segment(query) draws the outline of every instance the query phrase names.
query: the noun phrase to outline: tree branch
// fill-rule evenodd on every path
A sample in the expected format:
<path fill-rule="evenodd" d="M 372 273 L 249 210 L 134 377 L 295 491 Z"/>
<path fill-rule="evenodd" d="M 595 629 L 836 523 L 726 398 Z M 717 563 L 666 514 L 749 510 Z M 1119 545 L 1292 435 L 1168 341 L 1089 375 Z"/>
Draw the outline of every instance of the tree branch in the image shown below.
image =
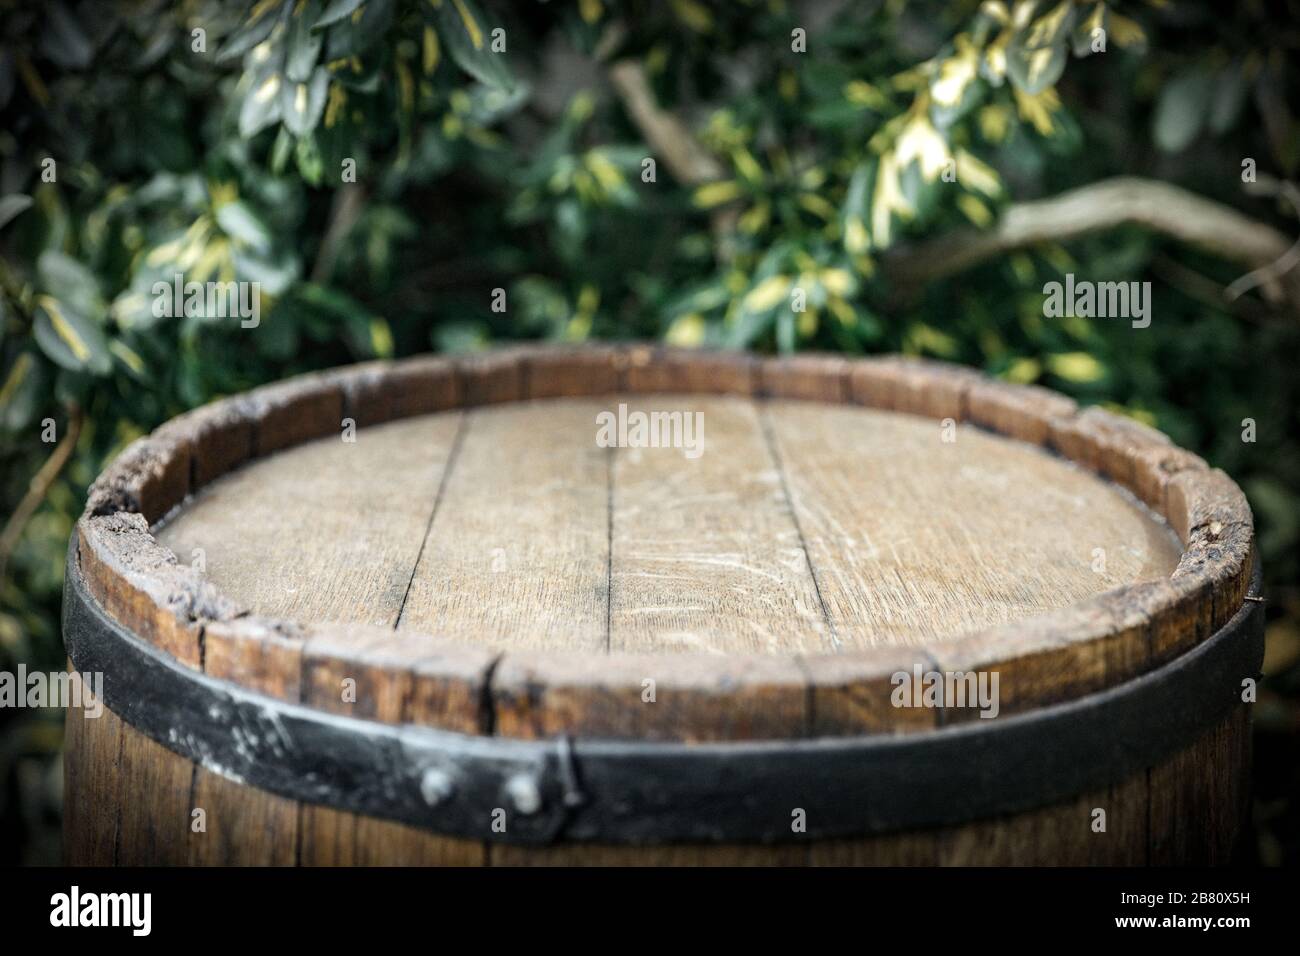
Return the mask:
<path fill-rule="evenodd" d="M 351 184 L 336 190 L 332 203 L 329 222 L 310 276 L 310 281 L 317 284 L 327 283 L 332 276 L 344 240 L 360 217 L 364 207 L 365 193 L 361 184 Z"/>
<path fill-rule="evenodd" d="M 660 108 L 655 98 L 642 64 L 634 60 L 623 60 L 612 65 L 608 72 L 612 84 L 629 115 L 653 151 L 658 154 L 674 178 L 686 185 L 695 185 L 724 177 L 725 171 L 717 159 L 698 142 L 683 122 L 674 114 Z"/>
<path fill-rule="evenodd" d="M 48 459 L 31 480 L 28 489 L 0 533 L 0 587 L 6 579 L 8 561 L 19 543 L 27 523 L 43 501 L 74 450 L 78 440 L 83 420 L 83 413 L 79 406 L 73 406 L 70 410 L 67 430 Z"/>
<path fill-rule="evenodd" d="M 683 185 L 697 185 L 724 178 L 727 172 L 719 160 L 698 141 L 679 117 L 659 106 L 641 63 L 636 60 L 622 60 L 609 67 L 608 72 L 611 82 L 625 109 L 653 152 L 659 156 L 672 176 Z M 734 234 L 740 211 L 733 203 L 716 208 L 711 216 L 711 229 L 715 239 L 717 258 L 724 262 L 730 259 L 734 250 Z"/>
<path fill-rule="evenodd" d="M 1053 198 L 1009 206 L 993 230 L 964 229 L 888 253 L 885 258 L 886 273 L 903 286 L 915 286 L 952 275 L 1013 250 L 1043 242 L 1064 241 L 1127 224 L 1138 225 L 1255 270 L 1281 260 L 1292 246 L 1292 240 L 1271 226 L 1248 217 L 1234 209 L 1163 182 L 1123 176 L 1083 187 Z M 1300 312 L 1300 274 L 1292 271 L 1285 275 L 1274 275 L 1264 286 L 1266 297 L 1275 302 L 1285 299 Z"/>

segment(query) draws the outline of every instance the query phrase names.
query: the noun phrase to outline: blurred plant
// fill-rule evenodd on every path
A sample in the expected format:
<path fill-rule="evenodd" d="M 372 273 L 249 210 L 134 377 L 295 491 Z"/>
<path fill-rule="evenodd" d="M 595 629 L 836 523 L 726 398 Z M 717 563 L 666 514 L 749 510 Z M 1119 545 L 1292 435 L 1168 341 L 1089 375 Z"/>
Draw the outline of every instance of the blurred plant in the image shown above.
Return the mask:
<path fill-rule="evenodd" d="M 0 1 L 0 491 L 8 517 L 0 537 L 0 658 L 58 667 L 57 609 L 64 547 L 89 482 L 121 445 L 176 413 L 220 395 L 310 368 L 430 349 L 477 349 L 498 338 L 663 338 L 676 344 L 923 354 L 969 363 L 1016 382 L 1038 382 L 1153 423 L 1242 479 L 1260 520 L 1263 557 L 1276 605 L 1299 608 L 1300 467 L 1294 374 L 1300 279 L 1280 271 L 1236 300 L 1223 293 L 1240 276 L 1283 256 L 1296 220 L 1280 199 L 1300 160 L 1300 128 L 1288 104 L 1296 101 L 1295 0 L 1243 0 L 1230 10 L 1205 2 L 786 0 L 490 3 L 485 0 L 115 0 Z M 1072 271 L 1081 279 L 1154 281 L 1154 323 L 1141 333 L 1107 320 L 1043 318 L 1043 284 Z M 179 275 L 188 281 L 259 282 L 261 322 L 255 330 L 205 315 L 156 316 L 154 286 Z M 1244 418 L 1260 423 L 1255 444 L 1240 440 Z M 1258 171 L 1253 194 L 1242 187 L 1246 161 Z"/>

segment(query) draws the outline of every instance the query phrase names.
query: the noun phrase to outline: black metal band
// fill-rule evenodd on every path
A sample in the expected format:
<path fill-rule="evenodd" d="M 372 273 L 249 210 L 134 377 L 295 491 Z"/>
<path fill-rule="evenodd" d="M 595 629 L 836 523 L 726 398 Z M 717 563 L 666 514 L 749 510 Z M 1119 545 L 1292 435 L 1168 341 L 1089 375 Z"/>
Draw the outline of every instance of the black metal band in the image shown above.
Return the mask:
<path fill-rule="evenodd" d="M 1263 612 L 1250 600 L 1220 632 L 1166 666 L 1106 691 L 1033 711 L 905 735 L 692 745 L 594 740 L 523 741 L 339 717 L 273 699 L 188 669 L 119 626 L 88 593 L 73 547 L 67 567 L 63 616 L 66 649 L 77 671 L 103 674 L 103 702 L 121 719 L 178 754 L 227 777 L 283 796 L 401 822 L 460 837 L 529 844 L 567 840 L 615 843 L 706 842 L 785 842 L 913 829 L 1029 810 L 1117 782 L 1187 745 L 1241 701 L 1242 680 L 1258 677 L 1263 653 Z M 806 811 L 806 832 L 791 832 L 795 808 Z"/>

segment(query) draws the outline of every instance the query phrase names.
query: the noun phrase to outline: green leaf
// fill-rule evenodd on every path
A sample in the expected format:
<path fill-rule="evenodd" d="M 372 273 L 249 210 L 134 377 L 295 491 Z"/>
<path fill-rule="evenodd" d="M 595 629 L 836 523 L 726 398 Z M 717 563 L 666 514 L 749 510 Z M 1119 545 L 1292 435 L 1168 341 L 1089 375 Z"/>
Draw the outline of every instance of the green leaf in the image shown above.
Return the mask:
<path fill-rule="evenodd" d="M 237 251 L 234 256 L 237 271 L 241 280 L 260 282 L 262 293 L 271 296 L 278 296 L 287 290 L 298 277 L 299 265 L 297 258 L 290 254 L 282 254 L 276 257 L 259 255 L 251 251 Z"/>
<path fill-rule="evenodd" d="M 796 331 L 794 313 L 788 309 L 776 312 L 776 338 L 778 351 L 782 354 L 792 354 L 796 347 Z"/>
<path fill-rule="evenodd" d="M 322 34 L 312 29 L 319 6 L 318 0 L 309 0 L 294 5 L 289 16 L 285 46 L 286 50 L 285 75 L 291 82 L 304 82 L 310 77 L 317 63 L 324 39 Z"/>
<path fill-rule="evenodd" d="M 227 62 L 244 54 L 265 40 L 269 35 L 282 14 L 284 5 L 292 0 L 259 0 L 250 5 L 240 26 L 226 40 L 217 54 L 216 59 L 218 63 Z"/>
<path fill-rule="evenodd" d="M 41 406 L 44 374 L 41 364 L 31 351 L 23 351 L 18 355 L 0 384 L 0 429 L 12 432 L 20 430 L 34 420 Z"/>
<path fill-rule="evenodd" d="M 1153 124 L 1153 138 L 1158 148 L 1166 152 L 1178 152 L 1189 146 L 1203 128 L 1214 90 L 1213 75 L 1198 68 L 1175 77 L 1163 88 L 1156 106 Z"/>
<path fill-rule="evenodd" d="M 241 136 L 248 138 L 279 120 L 281 115 L 281 103 L 280 92 L 285 80 L 280 72 L 272 66 L 257 73 L 242 103 L 239 118 L 239 131 Z"/>
<path fill-rule="evenodd" d="M 65 69 L 81 70 L 89 66 L 93 55 L 93 45 L 78 21 L 61 1 L 46 5 L 44 28 L 41 34 L 41 52 L 58 66 Z"/>
<path fill-rule="evenodd" d="M 1018 88 L 1034 96 L 1055 83 L 1063 74 L 1067 59 L 1065 44 L 1056 44 L 1040 50 L 1029 50 L 1013 41 L 1007 52 L 1007 75 Z"/>
<path fill-rule="evenodd" d="M 326 60 L 331 62 L 364 54 L 382 40 L 393 25 L 395 4 L 393 0 L 367 0 L 358 19 L 347 18 L 337 23 L 329 29 Z"/>
<path fill-rule="evenodd" d="M 365 0 L 330 0 L 323 12 L 314 22 L 311 29 L 319 31 L 352 15 L 362 4 Z"/>
<path fill-rule="evenodd" d="M 148 271 L 138 273 L 131 287 L 119 294 L 112 302 L 110 312 L 117 326 L 122 329 L 139 330 L 149 329 L 158 324 L 164 316 L 154 314 L 155 297 L 152 290 L 153 281 L 163 281 L 160 273 L 152 273 L 159 278 L 153 279 Z M 170 298 L 171 292 L 165 294 Z"/>
<path fill-rule="evenodd" d="M 143 384 L 149 384 L 152 379 L 144 359 L 122 339 L 114 339 L 109 343 L 109 348 L 117 366 L 126 372 L 130 377 Z"/>
<path fill-rule="evenodd" d="M 0 197 L 0 228 L 2 228 L 32 205 L 33 201 L 29 195 L 15 193 Z"/>
<path fill-rule="evenodd" d="M 1246 99 L 1249 85 L 1241 64 L 1234 64 L 1224 69 L 1218 77 L 1208 118 L 1208 126 L 1212 133 L 1220 135 L 1226 132 L 1235 125 Z"/>
<path fill-rule="evenodd" d="M 1070 33 L 1076 18 L 1076 10 L 1065 0 L 1035 19 L 1013 37 L 1007 49 L 1007 74 L 1011 81 L 1024 92 L 1035 95 L 1055 83 L 1063 73 L 1068 56 Z"/>
<path fill-rule="evenodd" d="M 112 369 L 112 360 L 107 341 L 97 325 L 65 304 L 49 296 L 39 296 L 36 301 L 33 331 L 37 344 L 50 359 L 63 368 L 76 372 L 87 371 L 99 375 L 108 375 Z"/>
<path fill-rule="evenodd" d="M 314 186 L 319 185 L 322 180 L 324 169 L 323 160 L 315 136 L 308 135 L 298 140 L 294 152 L 296 164 L 300 174 L 306 182 Z"/>
<path fill-rule="evenodd" d="M 86 266 L 56 249 L 48 249 L 39 256 L 37 263 L 37 276 L 41 290 L 47 292 L 75 311 L 97 320 L 103 317 L 107 308 L 101 294 L 98 280 Z"/>
<path fill-rule="evenodd" d="M 877 159 L 858 165 L 850 179 L 843 209 L 843 240 L 845 251 L 852 255 L 859 255 L 868 252 L 870 248 L 870 237 L 867 224 L 870 220 L 870 201 L 874 185 L 875 172 L 879 164 Z"/>
<path fill-rule="evenodd" d="M 293 151 L 295 138 L 288 130 L 282 127 L 277 136 L 270 155 L 269 163 L 272 173 L 277 176 L 282 175 L 287 165 L 288 160 Z"/>
<path fill-rule="evenodd" d="M 434 10 L 440 39 L 444 41 L 450 56 L 463 70 L 479 81 L 491 86 L 508 90 L 515 84 L 503 53 L 493 52 L 490 46 L 493 25 L 486 21 L 474 0 L 441 0 Z"/>
<path fill-rule="evenodd" d="M 281 102 L 280 109 L 284 124 L 295 136 L 304 137 L 311 133 L 319 122 L 323 113 L 329 85 L 329 73 L 323 68 L 317 68 L 307 82 L 285 82 L 280 91 Z"/>
<path fill-rule="evenodd" d="M 258 216 L 242 201 L 236 200 L 225 203 L 216 210 L 216 221 L 223 231 L 238 242 L 257 252 L 266 252 L 270 247 L 270 234 L 268 229 Z"/>

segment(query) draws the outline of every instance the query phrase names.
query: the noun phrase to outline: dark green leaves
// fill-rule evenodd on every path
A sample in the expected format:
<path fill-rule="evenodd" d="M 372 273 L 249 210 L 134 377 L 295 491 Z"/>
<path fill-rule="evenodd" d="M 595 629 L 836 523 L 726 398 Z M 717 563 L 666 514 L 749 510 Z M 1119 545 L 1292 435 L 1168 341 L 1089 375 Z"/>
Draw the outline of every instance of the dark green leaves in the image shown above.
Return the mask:
<path fill-rule="evenodd" d="M 48 249 L 38 258 L 36 269 L 38 287 L 43 291 L 35 297 L 33 312 L 33 332 L 37 344 L 43 353 L 61 367 L 76 372 L 88 371 L 98 375 L 108 375 L 112 366 L 108 343 L 99 324 L 106 316 L 107 310 L 95 275 L 82 264 L 57 250 Z"/>
<path fill-rule="evenodd" d="M 259 68 L 254 70 L 251 83 L 241 105 L 239 117 L 239 130 L 242 137 L 250 137 L 279 120 L 281 116 L 281 90 L 285 81 L 280 69 L 282 60 L 273 55 Z"/>
<path fill-rule="evenodd" d="M 330 0 L 319 17 L 314 22 L 313 29 L 320 31 L 326 27 L 339 22 L 349 17 L 362 6 L 363 0 Z"/>
<path fill-rule="evenodd" d="M 75 309 L 49 296 L 41 296 L 36 300 L 33 328 L 35 340 L 43 353 L 61 367 L 74 372 L 88 371 L 98 375 L 107 375 L 112 369 L 112 360 L 107 340 L 98 326 Z"/>
<path fill-rule="evenodd" d="M 270 249 L 270 235 L 266 226 L 246 204 L 238 199 L 223 204 L 216 210 L 216 221 L 223 231 L 234 240 L 254 251 L 264 253 Z"/>
<path fill-rule="evenodd" d="M 227 62 L 243 55 L 265 40 L 284 13 L 284 6 L 292 0 L 259 0 L 250 6 L 240 26 L 229 36 L 217 55 L 217 62 Z"/>
<path fill-rule="evenodd" d="M 281 117 L 286 127 L 296 136 L 303 137 L 311 133 L 318 123 L 324 110 L 329 83 L 329 75 L 325 69 L 318 67 L 306 82 L 287 81 L 280 90 L 281 101 L 280 106 Z"/>
<path fill-rule="evenodd" d="M 290 82 L 304 82 L 310 78 L 316 65 L 324 40 L 320 31 L 314 29 L 315 15 L 320 10 L 319 0 L 307 0 L 307 2 L 295 5 L 289 16 L 286 41 L 285 75 Z"/>
<path fill-rule="evenodd" d="M 488 85 L 509 90 L 515 83 L 508 68 L 505 53 L 494 52 L 492 48 L 492 32 L 495 26 L 486 20 L 477 4 L 471 0 L 434 0 L 433 5 L 438 33 L 453 61 L 474 78 Z"/>
<path fill-rule="evenodd" d="M 1194 69 L 1176 77 L 1165 86 L 1157 102 L 1153 125 L 1153 137 L 1157 147 L 1166 152 L 1179 152 L 1191 144 L 1203 127 L 1214 90 L 1212 74 L 1199 69 Z"/>
<path fill-rule="evenodd" d="M 41 365 L 31 351 L 20 352 L 0 382 L 0 429 L 11 432 L 19 430 L 34 420 L 42 404 L 44 388 L 44 375 Z"/>
<path fill-rule="evenodd" d="M 45 7 L 45 23 L 41 38 L 41 52 L 59 67 L 77 70 L 85 69 L 90 63 L 95 49 L 82 27 L 63 3 L 56 0 Z"/>
<path fill-rule="evenodd" d="M 102 319 L 106 312 L 106 306 L 101 295 L 98 281 L 92 272 L 81 263 L 57 250 L 51 249 L 41 254 L 37 262 L 37 276 L 41 289 L 80 313 L 97 320 Z"/>
<path fill-rule="evenodd" d="M 1070 32 L 1075 20 L 1075 12 L 1071 0 L 1064 1 L 1032 22 L 1012 39 L 1007 50 L 1007 73 L 1013 83 L 1027 93 L 1036 94 L 1054 84 L 1064 71 L 1071 39 Z"/>
<path fill-rule="evenodd" d="M 0 228 L 2 228 L 33 205 L 31 197 L 24 194 L 10 194 L 0 198 Z"/>

